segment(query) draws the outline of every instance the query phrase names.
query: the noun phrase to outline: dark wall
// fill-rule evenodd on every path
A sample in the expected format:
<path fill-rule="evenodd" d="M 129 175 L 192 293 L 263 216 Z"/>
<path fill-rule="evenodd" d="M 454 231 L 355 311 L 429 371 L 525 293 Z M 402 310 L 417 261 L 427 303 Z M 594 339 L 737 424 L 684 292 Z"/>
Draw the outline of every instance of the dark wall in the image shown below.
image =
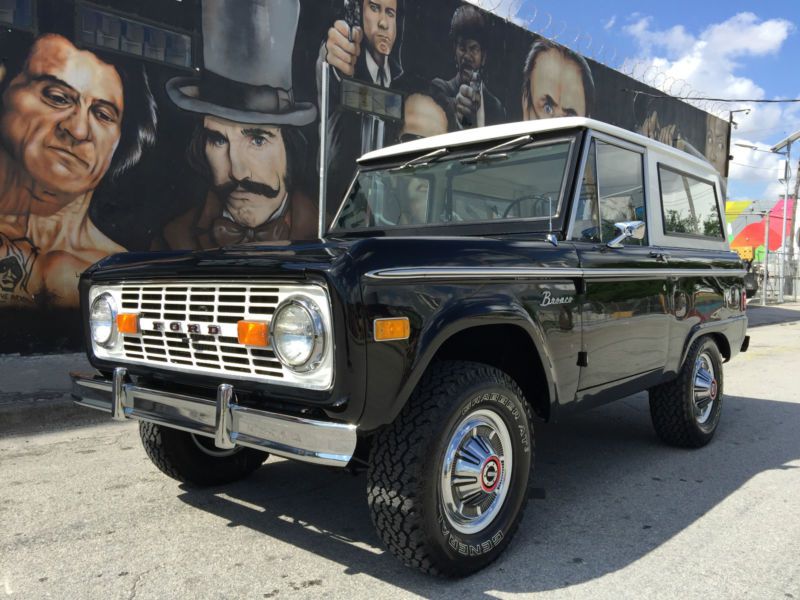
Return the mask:
<path fill-rule="evenodd" d="M 624 75 L 557 46 L 540 46 L 531 74 L 523 69 L 538 36 L 456 0 L 153 0 L 16 0 L 16 6 L 0 13 L 0 353 L 62 351 L 81 347 L 76 284 L 81 271 L 104 256 L 121 251 L 196 249 L 249 240 L 306 239 L 315 236 L 319 196 L 317 164 L 321 143 L 328 149 L 327 205 L 333 211 L 362 151 L 412 137 L 501 122 L 575 114 L 595 117 L 704 155 L 722 169 L 727 124 L 682 102 L 635 93 L 659 94 Z M 328 90 L 331 100 L 328 127 L 321 133 L 319 107 L 321 59 L 336 52 L 328 31 L 347 22 L 364 31 L 360 53 L 352 66 L 339 66 Z"/>

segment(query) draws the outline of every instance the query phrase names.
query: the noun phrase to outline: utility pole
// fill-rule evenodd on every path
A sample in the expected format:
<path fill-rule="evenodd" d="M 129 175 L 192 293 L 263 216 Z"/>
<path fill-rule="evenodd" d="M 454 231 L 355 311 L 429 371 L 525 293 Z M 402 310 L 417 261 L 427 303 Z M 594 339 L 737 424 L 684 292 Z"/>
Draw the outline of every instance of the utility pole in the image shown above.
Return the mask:
<path fill-rule="evenodd" d="M 764 241 L 765 250 L 764 257 L 764 276 L 762 292 L 762 306 L 766 306 L 767 302 L 767 291 L 769 279 L 769 243 L 770 217 L 771 211 L 768 207 L 765 212 L 765 217 L 764 222 L 765 226 Z"/>
<path fill-rule="evenodd" d="M 797 224 L 798 202 L 798 194 L 800 194 L 800 160 L 798 160 L 798 164 L 797 173 L 795 181 L 792 222 L 792 233 L 789 248 L 789 254 L 790 262 L 793 266 L 794 273 L 794 277 L 792 281 L 792 290 L 795 303 L 797 300 L 798 284 L 798 271 L 797 266 L 794 262 L 794 248 L 797 237 L 798 226 Z"/>
<path fill-rule="evenodd" d="M 790 163 L 791 159 L 791 151 L 792 143 L 800 139 L 800 131 L 797 131 L 771 148 L 771 152 L 776 153 L 781 153 L 782 148 L 786 148 L 787 171 L 784 175 L 785 180 L 785 193 L 783 210 L 782 229 L 782 250 L 779 265 L 779 301 L 784 302 L 784 287 L 785 267 L 786 245 L 787 241 L 786 234 L 787 217 L 789 197 L 791 173 Z M 795 240 L 791 239 L 790 246 L 793 246 Z M 792 238 L 795 238 L 793 233 Z"/>

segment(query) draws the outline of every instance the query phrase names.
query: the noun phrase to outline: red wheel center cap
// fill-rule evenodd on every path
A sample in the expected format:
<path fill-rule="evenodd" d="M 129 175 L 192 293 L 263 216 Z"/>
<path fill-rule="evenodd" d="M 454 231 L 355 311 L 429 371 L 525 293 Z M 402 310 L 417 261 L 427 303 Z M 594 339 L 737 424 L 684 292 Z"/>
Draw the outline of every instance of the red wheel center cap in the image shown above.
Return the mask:
<path fill-rule="evenodd" d="M 716 399 L 717 394 L 718 390 L 718 385 L 716 379 L 712 380 L 710 391 L 710 395 L 712 400 Z"/>
<path fill-rule="evenodd" d="M 502 472 L 502 464 L 500 460 L 497 456 L 490 456 L 482 465 L 480 473 L 480 480 L 481 486 L 484 492 L 493 492 L 498 486 L 501 480 Z"/>

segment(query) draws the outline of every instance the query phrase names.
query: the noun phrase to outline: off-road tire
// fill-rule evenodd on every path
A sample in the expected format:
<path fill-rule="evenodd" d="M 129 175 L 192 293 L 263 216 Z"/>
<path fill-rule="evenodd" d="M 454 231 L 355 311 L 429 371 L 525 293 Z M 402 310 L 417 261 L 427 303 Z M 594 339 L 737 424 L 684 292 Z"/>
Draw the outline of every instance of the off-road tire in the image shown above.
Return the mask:
<path fill-rule="evenodd" d="M 720 419 L 723 397 L 723 373 L 722 360 L 718 347 L 711 337 L 701 337 L 692 344 L 677 378 L 649 389 L 649 399 L 651 418 L 655 430 L 660 439 L 669 445 L 688 448 L 699 448 L 709 443 L 714 435 Z M 699 423 L 695 415 L 694 402 L 694 384 L 695 366 L 698 359 L 704 352 L 711 360 L 716 380 L 716 392 L 711 411 L 705 423 Z"/>
<path fill-rule="evenodd" d="M 147 422 L 140 422 L 139 427 L 141 441 L 148 456 L 156 467 L 170 477 L 179 481 L 202 487 L 226 484 L 246 478 L 261 466 L 268 457 L 267 453 L 253 449 L 237 447 L 235 451 L 223 456 L 214 456 L 198 447 L 198 443 L 205 443 L 210 449 L 214 445 L 201 438 L 191 439 L 193 434 Z"/>
<path fill-rule="evenodd" d="M 431 574 L 452 577 L 465 576 L 487 566 L 505 550 L 519 526 L 526 506 L 534 456 L 534 444 L 530 408 L 517 384 L 504 372 L 483 364 L 467 362 L 440 362 L 430 367 L 395 422 L 378 433 L 372 444 L 368 473 L 368 502 L 373 523 L 387 548 L 405 564 Z M 472 534 L 459 533 L 445 516 L 441 490 L 445 451 L 457 428 L 470 416 L 482 412 L 500 418 L 509 436 L 513 465 L 507 484 L 505 499 L 498 505 L 497 512 L 484 528 Z"/>

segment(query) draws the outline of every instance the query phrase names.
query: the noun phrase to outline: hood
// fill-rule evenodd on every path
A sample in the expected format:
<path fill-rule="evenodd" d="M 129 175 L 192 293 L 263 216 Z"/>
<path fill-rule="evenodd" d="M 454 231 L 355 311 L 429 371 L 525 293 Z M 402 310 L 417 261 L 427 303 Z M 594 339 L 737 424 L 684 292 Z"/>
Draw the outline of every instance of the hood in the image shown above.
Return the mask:
<path fill-rule="evenodd" d="M 105 258 L 88 269 L 84 274 L 96 281 L 128 279 L 197 279 L 263 276 L 275 277 L 304 278 L 308 272 L 329 272 L 346 260 L 350 243 L 346 241 L 330 241 L 318 240 L 311 242 L 276 242 L 268 244 L 252 244 L 201 251 L 151 252 L 133 252 L 118 254 Z"/>

